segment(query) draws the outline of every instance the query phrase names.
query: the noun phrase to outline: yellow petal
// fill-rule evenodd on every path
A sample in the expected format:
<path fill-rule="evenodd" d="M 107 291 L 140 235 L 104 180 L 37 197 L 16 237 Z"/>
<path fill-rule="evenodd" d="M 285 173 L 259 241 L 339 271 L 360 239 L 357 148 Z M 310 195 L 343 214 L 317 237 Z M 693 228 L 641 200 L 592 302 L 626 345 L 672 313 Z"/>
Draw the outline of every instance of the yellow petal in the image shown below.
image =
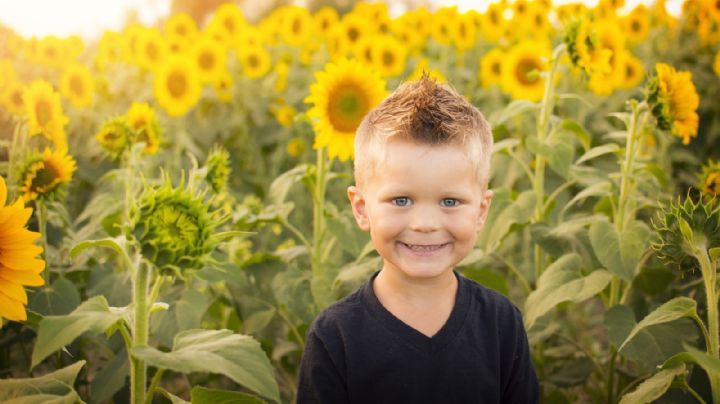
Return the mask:
<path fill-rule="evenodd" d="M 43 286 L 45 283 L 44 279 L 37 273 L 30 271 L 24 271 L 4 270 L 0 266 L 0 278 L 5 280 L 11 282 L 27 286 Z"/>
<path fill-rule="evenodd" d="M 1 176 L 0 179 L 0 207 L 4 206 L 6 202 L 7 196 L 7 192 L 6 185 L 4 180 Z"/>
<path fill-rule="evenodd" d="M 23 258 L 30 259 L 35 257 L 43 251 L 42 247 L 32 244 L 17 245 L 12 248 L 8 248 L 8 246 L 4 244 L 0 244 L 0 250 L 4 256 L 7 256 L 15 258 Z"/>
<path fill-rule="evenodd" d="M 25 308 L 20 302 L 10 298 L 0 292 L 0 316 L 9 320 L 18 321 L 25 321 L 27 318 Z"/>
<path fill-rule="evenodd" d="M 29 259 L 23 258 L 7 257 L 4 255 L 0 255 L 0 263 L 10 269 L 23 271 L 24 270 L 38 271 L 45 267 L 45 261 L 38 259 Z"/>
<path fill-rule="evenodd" d="M 24 288 L 20 285 L 12 282 L 9 282 L 1 278 L 0 279 L 0 292 L 14 300 L 19 301 L 23 304 L 27 304 L 27 295 Z"/>
<path fill-rule="evenodd" d="M 41 234 L 37 232 L 30 231 L 24 228 L 22 228 L 15 231 L 9 231 L 4 234 L 0 230 L 0 243 L 3 247 L 12 248 L 11 246 L 18 244 L 30 244 L 36 239 L 40 238 Z"/>
<path fill-rule="evenodd" d="M 23 228 L 32 214 L 32 208 L 25 208 L 22 199 L 18 199 L 15 203 L 0 211 L 0 225 L 7 229 L 11 229 L 19 227 Z"/>

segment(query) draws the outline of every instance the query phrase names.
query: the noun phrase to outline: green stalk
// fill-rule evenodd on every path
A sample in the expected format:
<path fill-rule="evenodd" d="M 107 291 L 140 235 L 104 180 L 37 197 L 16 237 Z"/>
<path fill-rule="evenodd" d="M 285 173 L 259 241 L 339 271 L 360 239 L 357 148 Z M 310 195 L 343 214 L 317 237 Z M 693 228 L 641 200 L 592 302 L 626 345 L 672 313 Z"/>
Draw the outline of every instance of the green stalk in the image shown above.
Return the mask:
<path fill-rule="evenodd" d="M 134 322 L 132 347 L 142 347 L 148 345 L 149 331 L 149 310 L 150 306 L 148 296 L 150 276 L 150 266 L 141 262 L 136 266 L 133 281 L 133 292 Z M 131 404 L 144 404 L 146 392 L 147 370 L 145 362 L 139 358 L 133 357 L 131 364 Z"/>
<path fill-rule="evenodd" d="M 326 166 L 325 149 L 321 148 L 317 150 L 316 177 L 315 186 L 313 192 L 313 238 L 311 255 L 312 277 L 311 291 L 313 296 L 314 302 L 318 310 L 322 310 L 327 305 L 326 298 L 327 291 L 325 288 L 325 269 L 323 265 L 322 254 L 322 243 L 325 231 L 324 209 L 326 186 L 325 176 L 326 174 Z"/>
<path fill-rule="evenodd" d="M 718 320 L 718 293 L 716 285 L 717 279 L 717 274 L 711 262 L 705 247 L 701 246 L 698 250 L 696 256 L 700 263 L 705 289 L 707 300 L 707 307 L 709 339 L 707 342 L 707 351 L 709 355 L 716 359 L 720 359 L 720 328 Z M 708 372 L 712 393 L 713 403 L 720 403 L 720 376 L 712 372 Z"/>
<path fill-rule="evenodd" d="M 538 118 L 537 133 L 538 140 L 542 143 L 544 141 L 548 131 L 550 116 L 554 108 L 554 86 L 555 76 L 557 72 L 560 58 L 565 50 L 565 46 L 561 44 L 553 52 L 551 69 L 546 79 L 544 94 Z M 540 155 L 535 155 L 535 171 L 533 181 L 533 189 L 535 193 L 536 201 L 535 212 L 531 223 L 536 223 L 542 220 L 544 213 L 544 186 L 545 168 L 546 160 Z M 542 250 L 540 246 L 536 243 L 534 247 L 535 267 L 535 271 L 536 281 L 540 276 L 544 270 Z"/>

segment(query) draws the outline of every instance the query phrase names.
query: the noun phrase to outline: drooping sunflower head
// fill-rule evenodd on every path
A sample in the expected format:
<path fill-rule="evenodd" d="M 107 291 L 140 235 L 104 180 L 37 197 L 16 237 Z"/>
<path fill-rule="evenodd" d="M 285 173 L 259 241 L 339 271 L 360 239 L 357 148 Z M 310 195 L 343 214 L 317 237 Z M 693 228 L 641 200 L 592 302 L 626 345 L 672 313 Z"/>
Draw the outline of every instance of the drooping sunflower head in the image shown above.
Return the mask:
<path fill-rule="evenodd" d="M 592 75 L 598 72 L 604 74 L 609 72 L 611 68 L 610 64 L 611 50 L 601 47 L 599 41 L 597 33 L 586 19 L 580 18 L 569 22 L 566 27 L 563 36 L 563 40 L 566 45 L 570 59 L 573 65 L 584 70 L 587 74 Z"/>
<path fill-rule="evenodd" d="M 662 208 L 658 215 L 658 220 L 652 220 L 658 239 L 651 244 L 659 258 L 669 266 L 678 269 L 683 272 L 694 270 L 698 265 L 693 250 L 699 246 L 706 249 L 720 245 L 720 205 L 716 198 L 701 198 L 695 203 L 689 194 L 683 203 L 678 196 L 677 202 L 672 201 L 669 206 Z M 691 235 L 687 234 L 689 228 Z M 684 229 L 685 224 L 689 225 Z M 691 236 L 692 240 L 687 239 Z"/>
<path fill-rule="evenodd" d="M 655 67 L 656 75 L 649 80 L 647 87 L 647 100 L 657 121 L 657 125 L 660 129 L 670 131 L 672 135 L 682 138 L 683 144 L 689 144 L 690 138 L 696 136 L 699 123 L 699 117 L 697 111 L 699 104 L 699 97 L 692 81 L 692 74 L 687 71 L 676 71 L 674 67 L 663 63 L 657 63 Z"/>
<path fill-rule="evenodd" d="M 42 135 L 48 139 L 58 148 L 65 148 L 67 144 L 65 130 L 65 126 L 68 121 L 62 110 L 59 94 L 53 90 L 52 86 L 48 82 L 40 80 L 35 80 L 28 85 L 23 96 L 25 108 L 28 118 L 28 130 L 30 135 Z"/>
<path fill-rule="evenodd" d="M 187 57 L 183 57 L 179 55 L 175 55 L 169 59 L 158 68 L 154 79 L 153 88 L 154 94 L 160 106 L 171 116 L 175 117 L 184 115 L 196 104 L 200 97 L 201 91 L 201 84 L 195 64 Z"/>
<path fill-rule="evenodd" d="M 96 140 L 98 141 L 106 153 L 114 160 L 120 160 L 125 153 L 130 149 L 135 142 L 137 135 L 128 122 L 125 116 L 110 119 L 105 122 L 95 136 Z"/>
<path fill-rule="evenodd" d="M 136 135 L 134 142 L 145 142 L 145 147 L 143 151 L 146 154 L 156 154 L 162 141 L 162 131 L 155 114 L 155 110 L 146 102 L 133 102 L 127 113 L 127 122 L 132 130 L 135 131 Z"/>
<path fill-rule="evenodd" d="M 75 63 L 68 66 L 62 76 L 60 89 L 62 94 L 66 98 L 76 107 L 84 107 L 88 106 L 92 103 L 94 96 L 94 80 L 88 68 L 79 64 Z"/>
<path fill-rule="evenodd" d="M 126 236 L 137 243 L 144 258 L 150 262 L 161 272 L 170 272 L 180 276 L 188 271 L 200 268 L 207 260 L 219 241 L 215 235 L 216 228 L 226 220 L 215 210 L 210 210 L 212 204 L 205 202 L 202 195 L 198 195 L 183 185 L 173 188 L 168 177 L 163 185 L 147 187 L 130 213 L 131 220 Z"/>
<path fill-rule="evenodd" d="M 231 172 L 230 163 L 230 156 L 228 151 L 222 146 L 216 145 L 209 154 L 205 164 L 207 172 L 204 180 L 208 183 L 215 193 L 222 193 L 227 187 L 228 180 Z"/>
<path fill-rule="evenodd" d="M 313 126 L 316 134 L 314 148 L 328 147 L 328 154 L 330 158 L 338 157 L 342 161 L 346 161 L 353 156 L 353 143 L 355 131 L 366 114 L 383 100 L 387 93 L 385 81 L 356 61 L 343 58 L 336 62 L 327 64 L 323 71 L 316 73 L 316 80 L 310 89 L 310 94 L 304 101 L 312 105 L 307 114 L 315 120 Z"/>
<path fill-rule="evenodd" d="M 709 160 L 703 167 L 698 179 L 699 179 L 699 189 L 704 196 L 713 197 L 720 197 L 720 161 L 716 162 Z"/>
<path fill-rule="evenodd" d="M 19 185 L 23 194 L 23 199 L 26 201 L 37 200 L 57 200 L 62 194 L 66 185 L 72 180 L 73 174 L 76 169 L 76 161 L 64 150 L 53 150 L 46 148 L 42 154 L 38 153 L 34 153 L 29 156 L 26 161 L 21 172 Z"/>
<path fill-rule="evenodd" d="M 22 199 L 18 199 L 12 203 L 5 205 L 8 194 L 5 180 L 0 175 L 0 327 L 2 327 L 3 319 L 18 321 L 25 321 L 27 317 L 25 309 L 27 302 L 27 294 L 22 286 L 44 286 L 44 280 L 39 274 L 45 269 L 45 262 L 37 256 L 42 253 L 43 249 L 32 242 L 41 236 L 40 233 L 30 231 L 26 228 L 27 222 L 32 214 L 32 209 L 25 207 Z"/>

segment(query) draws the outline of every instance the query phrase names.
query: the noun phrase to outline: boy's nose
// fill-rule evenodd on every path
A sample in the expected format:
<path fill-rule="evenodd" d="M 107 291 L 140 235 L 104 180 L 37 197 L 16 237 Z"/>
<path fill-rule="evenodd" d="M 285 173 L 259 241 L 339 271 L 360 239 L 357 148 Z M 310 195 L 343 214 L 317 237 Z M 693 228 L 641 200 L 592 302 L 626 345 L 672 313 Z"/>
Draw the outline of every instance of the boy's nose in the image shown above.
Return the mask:
<path fill-rule="evenodd" d="M 440 227 L 438 213 L 431 207 L 426 207 L 418 206 L 414 211 L 410 220 L 410 224 L 409 226 L 411 230 L 421 232 L 429 232 L 436 231 Z"/>

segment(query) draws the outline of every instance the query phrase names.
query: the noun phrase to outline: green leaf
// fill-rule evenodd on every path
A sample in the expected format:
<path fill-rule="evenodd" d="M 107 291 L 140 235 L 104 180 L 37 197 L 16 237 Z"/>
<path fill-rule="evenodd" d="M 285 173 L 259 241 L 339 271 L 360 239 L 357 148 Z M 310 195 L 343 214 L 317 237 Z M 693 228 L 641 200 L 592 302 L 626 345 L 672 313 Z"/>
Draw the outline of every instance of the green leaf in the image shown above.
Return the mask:
<path fill-rule="evenodd" d="M 644 381 L 633 391 L 623 396 L 618 404 L 638 404 L 649 403 L 661 397 L 670 387 L 674 379 L 678 376 L 684 375 L 686 371 L 684 364 L 676 367 L 662 370 Z"/>
<path fill-rule="evenodd" d="M 111 310 L 103 296 L 95 296 L 84 302 L 68 315 L 64 316 L 47 316 L 40 322 L 37 339 L 33 349 L 31 368 L 33 368 L 45 358 L 54 352 L 69 344 L 79 336 L 87 331 L 102 333 L 122 319 L 122 310 L 116 309 Z"/>
<path fill-rule="evenodd" d="M 563 212 L 570 208 L 572 205 L 590 197 L 599 197 L 607 196 L 611 195 L 612 184 L 610 182 L 605 181 L 601 182 L 598 182 L 591 185 L 579 192 L 569 201 L 566 204 L 563 208 Z"/>
<path fill-rule="evenodd" d="M 637 266 L 649 242 L 650 236 L 650 231 L 644 223 L 637 221 L 630 222 L 620 236 L 610 222 L 597 222 L 592 224 L 589 231 L 590 241 L 596 256 L 605 268 L 628 282 L 632 281 Z"/>
<path fill-rule="evenodd" d="M 70 253 L 71 258 L 75 258 L 83 251 L 88 248 L 95 247 L 100 247 L 111 248 L 119 254 L 129 269 L 133 267 L 132 261 L 128 255 L 125 246 L 127 242 L 124 237 L 117 237 L 115 238 L 110 238 L 84 241 L 77 244 L 71 248 Z"/>
<path fill-rule="evenodd" d="M 614 153 L 620 150 L 620 146 L 614 143 L 608 143 L 603 145 L 595 147 L 589 150 L 578 159 L 574 164 L 579 165 L 585 162 L 606 154 Z"/>
<path fill-rule="evenodd" d="M 191 392 L 191 402 L 194 404 L 264 404 L 265 401 L 255 396 L 239 392 L 222 390 L 205 388 L 200 386 L 195 386 Z"/>
<path fill-rule="evenodd" d="M 150 365 L 183 373 L 204 372 L 223 374 L 238 383 L 263 396 L 279 402 L 279 392 L 277 383 L 274 378 L 272 365 L 258 342 L 249 336 L 236 334 L 229 330 L 201 330 L 197 329 L 184 331 L 176 335 L 172 351 L 168 352 L 163 352 L 151 347 L 135 347 L 132 351 L 133 356 L 145 361 Z"/>
<path fill-rule="evenodd" d="M 526 328 L 530 328 L 538 318 L 545 314 L 559 304 L 568 301 L 581 302 L 595 295 L 604 289 L 613 276 L 609 272 L 602 270 L 597 270 L 583 277 L 580 271 L 583 262 L 577 253 L 571 253 L 563 256 L 549 266 L 538 280 L 536 290 L 530 293 L 525 304 L 525 320 Z"/>
<path fill-rule="evenodd" d="M 591 135 L 587 131 L 581 124 L 574 120 L 570 119 L 564 119 L 559 127 L 573 134 L 580 142 L 585 150 L 589 149 L 591 145 Z"/>
<path fill-rule="evenodd" d="M 635 326 L 620 346 L 618 350 L 622 350 L 641 330 L 654 325 L 665 323 L 685 317 L 693 318 L 697 317 L 696 308 L 697 304 L 694 300 L 686 297 L 677 297 L 666 302 L 649 314 Z"/>
<path fill-rule="evenodd" d="M 171 402 L 171 404 L 191 404 L 191 402 L 185 400 L 169 392 L 163 388 L 159 386 L 156 390 L 156 391 L 163 395 L 165 398 Z"/>
<path fill-rule="evenodd" d="M 181 296 L 169 310 L 156 314 L 155 317 L 151 317 L 151 327 L 152 333 L 160 342 L 163 346 L 171 346 L 175 335 L 180 331 L 198 328 L 201 324 L 201 320 L 206 311 L 210 303 L 208 294 L 194 289 L 188 289 L 183 291 Z M 168 300 L 172 297 L 166 297 Z"/>
<path fill-rule="evenodd" d="M 513 148 L 520 144 L 520 140 L 516 138 L 507 138 L 493 144 L 493 148 L 492 152 L 493 154 L 505 151 L 505 150 Z"/>
<path fill-rule="evenodd" d="M 468 268 L 463 271 L 464 276 L 477 282 L 482 285 L 492 289 L 506 296 L 509 296 L 509 287 L 506 278 L 502 275 L 490 269 L 482 269 Z"/>
<path fill-rule="evenodd" d="M 268 193 L 268 195 L 273 204 L 280 204 L 284 202 L 291 187 L 295 184 L 299 182 L 308 175 L 308 170 L 309 166 L 306 164 L 299 165 L 287 171 L 276 178 L 271 184 Z"/>
<path fill-rule="evenodd" d="M 633 287 L 651 296 L 653 296 L 665 291 L 668 286 L 676 277 L 676 271 L 662 267 L 642 267 L 638 275 L 633 280 Z"/>
<path fill-rule="evenodd" d="M 535 136 L 526 137 L 525 144 L 529 151 L 546 159 L 551 168 L 559 175 L 567 180 L 570 175 L 570 167 L 574 158 L 574 147 L 572 141 L 560 131 L 554 131 L 543 143 Z"/>
<path fill-rule="evenodd" d="M 46 403 L 50 402 L 59 404 L 66 403 L 71 404 L 83 402 L 78 394 L 72 387 L 79 372 L 86 362 L 83 359 L 74 364 L 37 378 L 29 378 L 0 380 L 0 401 L 4 403 Z"/>
<path fill-rule="evenodd" d="M 501 111 L 491 114 L 489 118 L 489 121 L 492 127 L 495 127 L 504 124 L 508 120 L 518 115 L 528 112 L 537 110 L 540 108 L 540 104 L 524 100 L 516 100 L 511 102 Z"/>
<path fill-rule="evenodd" d="M 489 245 L 482 247 L 486 251 L 491 251 L 497 248 L 503 239 L 508 233 L 513 225 L 518 224 L 522 225 L 529 222 L 533 214 L 535 206 L 535 196 L 533 191 L 529 190 L 520 194 L 517 199 L 499 213 L 497 217 L 493 219 L 487 238 Z"/>
<path fill-rule="evenodd" d="M 677 354 L 668 359 L 662 366 L 664 368 L 670 368 L 676 366 L 680 363 L 697 364 L 701 366 L 705 370 L 708 375 L 720 376 L 720 360 L 711 356 L 710 355 L 683 342 L 683 347 L 686 351 Z"/>
<path fill-rule="evenodd" d="M 623 305 L 615 305 L 605 312 L 604 324 L 608 331 L 608 336 L 611 343 L 615 346 L 620 346 L 630 333 L 637 323 L 633 311 L 630 307 Z"/>
<path fill-rule="evenodd" d="M 652 372 L 656 371 L 656 367 L 663 364 L 667 359 L 680 352 L 686 351 L 683 347 L 683 343 L 688 342 L 695 342 L 699 336 L 699 331 L 696 323 L 688 318 L 682 318 L 677 320 L 648 327 L 640 331 L 623 349 L 620 353 L 622 356 L 637 363 L 641 372 Z"/>
<path fill-rule="evenodd" d="M 64 277 L 60 277 L 51 284 L 32 294 L 29 299 L 28 308 L 44 316 L 51 315 L 64 315 L 70 312 L 79 305 L 81 301 L 80 294 L 74 283 Z"/>
<path fill-rule="evenodd" d="M 122 348 L 114 357 L 104 364 L 103 368 L 95 374 L 90 384 L 90 391 L 93 402 L 101 402 L 109 399 L 124 386 L 129 372 L 129 363 L 126 349 Z"/>
<path fill-rule="evenodd" d="M 258 311 L 249 316 L 243 323 L 243 331 L 247 334 L 254 334 L 264 329 L 272 320 L 275 316 L 276 312 L 276 308 L 270 308 L 270 309 Z"/>

